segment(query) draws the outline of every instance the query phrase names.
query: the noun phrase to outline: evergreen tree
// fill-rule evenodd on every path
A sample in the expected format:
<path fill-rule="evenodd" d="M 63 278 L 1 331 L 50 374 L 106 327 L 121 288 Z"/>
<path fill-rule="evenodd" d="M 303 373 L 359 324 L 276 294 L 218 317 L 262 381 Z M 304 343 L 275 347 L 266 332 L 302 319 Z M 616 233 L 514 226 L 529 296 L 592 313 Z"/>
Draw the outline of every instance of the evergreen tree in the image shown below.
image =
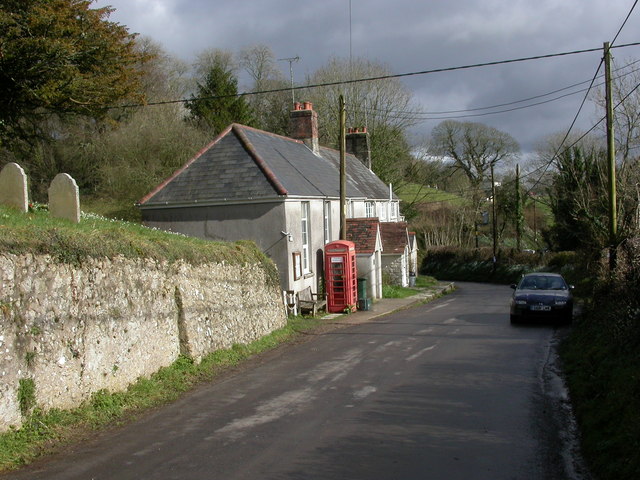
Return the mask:
<path fill-rule="evenodd" d="M 579 145 L 570 149 L 566 149 L 558 156 L 557 163 L 558 171 L 548 192 L 555 222 L 547 233 L 551 244 L 556 250 L 574 250 L 578 249 L 596 251 L 605 245 L 608 231 L 606 173 L 605 156 L 600 152 L 593 150 L 585 152 Z"/>
<path fill-rule="evenodd" d="M 73 117 L 78 114 L 95 118 L 103 117 L 109 108 L 121 100 L 138 94 L 140 71 L 135 67 L 145 56 L 135 51 L 135 35 L 130 34 L 125 26 L 107 20 L 113 8 L 107 7 L 90 9 L 91 0 L 7 0 L 0 3 L 0 145 L 11 145 L 23 139 L 32 142 L 36 139 L 49 139 L 48 124 L 51 118 Z"/>
<path fill-rule="evenodd" d="M 205 128 L 213 130 L 213 134 L 217 134 L 232 123 L 238 123 L 253 126 L 254 116 L 244 97 L 238 95 L 237 80 L 231 70 L 227 69 L 219 62 L 215 62 L 206 73 L 202 82 L 198 82 L 197 92 L 186 105 L 191 114 L 191 118 L 200 124 Z"/>

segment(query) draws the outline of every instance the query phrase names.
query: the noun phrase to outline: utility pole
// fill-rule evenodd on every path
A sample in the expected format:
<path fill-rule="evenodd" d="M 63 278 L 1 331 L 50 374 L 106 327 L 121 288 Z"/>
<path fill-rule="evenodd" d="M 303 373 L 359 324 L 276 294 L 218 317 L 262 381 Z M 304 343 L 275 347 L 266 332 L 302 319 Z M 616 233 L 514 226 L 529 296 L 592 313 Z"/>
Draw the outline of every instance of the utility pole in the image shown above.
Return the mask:
<path fill-rule="evenodd" d="M 496 206 L 496 191 L 494 177 L 494 166 L 492 162 L 490 173 L 491 173 L 492 193 L 492 226 L 493 248 L 493 271 L 495 272 L 497 264 L 497 229 Z"/>
<path fill-rule="evenodd" d="M 344 95 L 339 95 L 339 123 L 340 144 L 339 148 L 340 154 L 340 240 L 346 240 L 346 161 L 346 113 Z"/>
<path fill-rule="evenodd" d="M 616 173 L 615 146 L 613 120 L 613 107 L 611 77 L 611 63 L 610 46 L 609 42 L 604 42 L 604 49 L 605 76 L 606 104 L 606 120 L 607 142 L 608 169 L 609 211 L 609 267 L 611 273 L 615 269 L 617 261 L 617 226 Z"/>
<path fill-rule="evenodd" d="M 536 202 L 535 193 L 534 195 L 532 191 L 531 196 L 531 197 L 533 201 L 533 219 L 534 239 L 534 243 L 537 248 L 537 217 L 536 206 Z"/>
<path fill-rule="evenodd" d="M 294 87 L 293 76 L 293 72 L 292 65 L 294 62 L 298 62 L 300 59 L 299 55 L 294 57 L 278 59 L 278 61 L 287 61 L 289 62 L 290 70 L 290 83 L 291 87 L 292 103 L 292 107 L 295 103 Z"/>
<path fill-rule="evenodd" d="M 516 247 L 518 251 L 521 251 L 522 224 L 523 217 L 522 208 L 522 203 L 520 187 L 520 168 L 518 163 L 516 169 L 515 189 L 516 197 Z"/>

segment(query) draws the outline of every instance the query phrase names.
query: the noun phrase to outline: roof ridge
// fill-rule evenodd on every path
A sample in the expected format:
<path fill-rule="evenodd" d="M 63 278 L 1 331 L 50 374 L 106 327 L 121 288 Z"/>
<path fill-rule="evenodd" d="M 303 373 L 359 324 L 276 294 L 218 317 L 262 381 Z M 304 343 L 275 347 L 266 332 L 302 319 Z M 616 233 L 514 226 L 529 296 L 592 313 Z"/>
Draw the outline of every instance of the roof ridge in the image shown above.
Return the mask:
<path fill-rule="evenodd" d="M 293 138 L 278 134 L 264 130 L 241 124 L 235 123 L 231 124 L 239 128 L 240 128 L 252 131 L 258 133 L 266 134 L 270 136 L 278 138 L 300 144 L 304 144 L 303 140 L 298 140 Z"/>
<path fill-rule="evenodd" d="M 232 124 L 231 128 L 233 132 L 239 139 L 256 164 L 267 178 L 276 191 L 277 195 L 286 195 L 289 193 L 279 180 L 276 175 L 257 151 L 242 129 L 245 126 L 238 124 Z"/>

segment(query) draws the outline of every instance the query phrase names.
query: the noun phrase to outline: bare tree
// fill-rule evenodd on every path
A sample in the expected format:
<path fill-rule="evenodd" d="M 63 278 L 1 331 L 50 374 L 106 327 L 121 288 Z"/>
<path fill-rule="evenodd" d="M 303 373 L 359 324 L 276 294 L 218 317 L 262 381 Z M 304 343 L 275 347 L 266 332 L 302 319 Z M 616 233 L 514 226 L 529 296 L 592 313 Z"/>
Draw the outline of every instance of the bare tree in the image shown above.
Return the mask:
<path fill-rule="evenodd" d="M 218 67 L 225 71 L 231 72 L 235 75 L 238 69 L 238 65 L 234 58 L 232 51 L 215 48 L 210 48 L 204 50 L 198 54 L 193 66 L 196 81 L 203 81 L 213 67 Z"/>
<path fill-rule="evenodd" d="M 246 98 L 253 110 L 257 126 L 262 129 L 280 134 L 287 134 L 289 111 L 291 107 L 289 93 L 285 90 L 289 85 L 286 79 L 277 68 L 274 54 L 268 46 L 259 44 L 241 50 L 239 54 L 239 65 L 249 74 L 253 83 L 249 90 L 255 94 Z M 284 90 L 279 92 L 267 93 L 257 93 L 261 92 L 268 92 L 274 90 Z"/>
<path fill-rule="evenodd" d="M 136 50 L 140 52 L 143 59 L 138 67 L 142 73 L 141 82 L 143 92 L 148 101 L 174 100 L 185 95 L 189 86 L 187 75 L 189 66 L 184 62 L 166 52 L 159 43 L 148 37 L 141 37 L 136 42 Z"/>
<path fill-rule="evenodd" d="M 320 117 L 319 133 L 323 144 L 337 147 L 339 134 L 339 95 L 344 95 L 346 103 L 347 117 L 347 125 L 353 127 L 367 127 L 370 134 L 373 170 L 384 180 L 396 184 L 404 178 L 407 165 L 411 163 L 410 148 L 405 137 L 406 130 L 416 123 L 414 112 L 420 109 L 414 101 L 410 90 L 398 79 L 385 79 L 354 83 L 340 83 L 355 79 L 382 77 L 392 73 L 389 68 L 380 63 L 362 58 L 334 58 L 307 78 L 308 84 L 338 83 L 327 87 L 310 89 L 303 92 L 304 99 L 312 102 Z"/>

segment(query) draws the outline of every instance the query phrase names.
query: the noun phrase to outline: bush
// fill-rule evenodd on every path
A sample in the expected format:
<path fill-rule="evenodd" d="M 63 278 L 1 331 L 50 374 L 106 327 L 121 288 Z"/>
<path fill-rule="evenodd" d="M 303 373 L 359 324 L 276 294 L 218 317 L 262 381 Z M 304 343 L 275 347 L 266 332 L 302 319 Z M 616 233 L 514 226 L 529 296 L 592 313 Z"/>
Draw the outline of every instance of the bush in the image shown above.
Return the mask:
<path fill-rule="evenodd" d="M 492 249 L 487 248 L 473 249 L 465 249 L 446 247 L 438 247 L 427 250 L 421 265 L 420 273 L 424 275 L 430 275 L 442 280 L 476 281 L 508 284 L 517 282 L 521 275 L 539 267 L 539 255 L 524 252 L 504 251 L 493 261 Z"/>
<path fill-rule="evenodd" d="M 576 415 L 581 428 L 583 452 L 598 479 L 636 479 L 640 468 L 640 359 L 638 355 L 640 346 L 640 241 L 625 243 L 621 249 L 617 269 L 613 275 L 597 284 L 591 300 L 586 305 L 583 317 L 562 347 L 561 354 Z"/>

